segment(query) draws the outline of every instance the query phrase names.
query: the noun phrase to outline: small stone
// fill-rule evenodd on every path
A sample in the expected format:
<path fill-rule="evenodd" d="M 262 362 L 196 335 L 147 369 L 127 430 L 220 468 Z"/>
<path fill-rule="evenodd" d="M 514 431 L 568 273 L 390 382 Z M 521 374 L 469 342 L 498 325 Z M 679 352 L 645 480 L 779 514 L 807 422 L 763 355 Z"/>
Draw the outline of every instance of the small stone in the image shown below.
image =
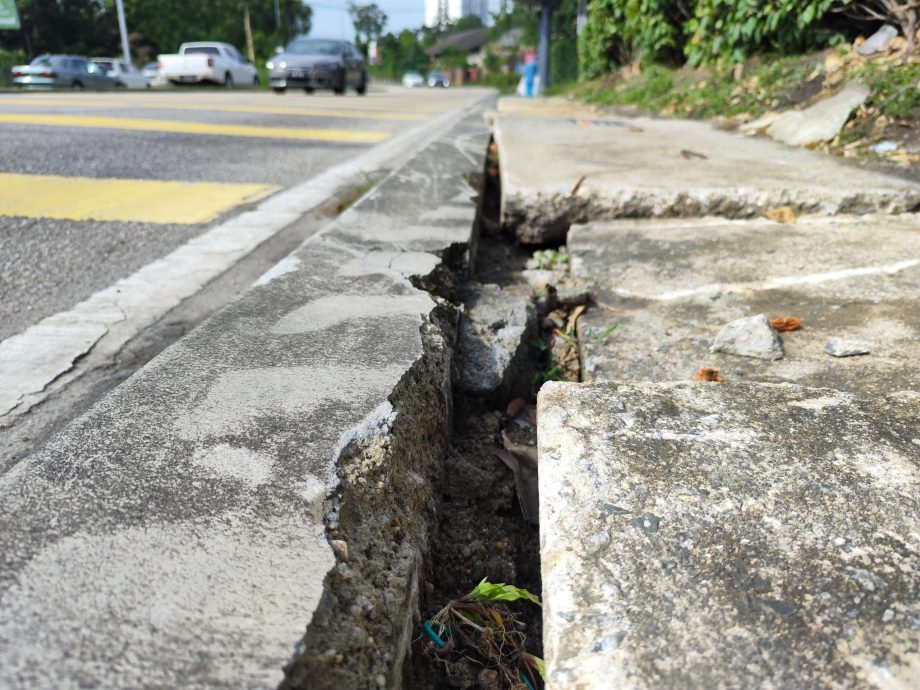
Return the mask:
<path fill-rule="evenodd" d="M 478 675 L 478 680 L 479 686 L 484 690 L 500 690 L 503 686 L 500 681 L 498 672 L 493 669 L 482 669 Z"/>
<path fill-rule="evenodd" d="M 784 356 L 784 352 L 781 339 L 764 314 L 744 318 L 733 321 L 724 327 L 716 337 L 709 351 L 768 360 L 778 360 Z"/>
<path fill-rule="evenodd" d="M 870 350 L 866 345 L 853 341 L 842 339 L 831 339 L 825 342 L 824 351 L 828 354 L 835 357 L 848 357 L 869 354 Z"/>
<path fill-rule="evenodd" d="M 555 283 L 555 275 L 553 271 L 542 269 L 531 269 L 520 272 L 527 283 L 533 287 L 542 289 L 546 286 Z"/>
<path fill-rule="evenodd" d="M 375 676 L 375 682 L 377 686 L 381 688 L 386 687 L 386 680 L 385 675 L 379 674 Z"/>
<path fill-rule="evenodd" d="M 659 530 L 660 518 L 650 513 L 646 513 L 630 521 L 629 524 L 633 526 L 638 527 L 644 531 L 651 533 L 655 533 Z"/>
<path fill-rule="evenodd" d="M 342 561 L 348 561 L 348 547 L 347 542 L 340 540 L 330 540 L 330 545 L 335 555 Z"/>
<path fill-rule="evenodd" d="M 887 623 L 893 620 L 895 614 L 892 609 L 888 608 L 883 613 L 881 619 L 883 623 Z"/>

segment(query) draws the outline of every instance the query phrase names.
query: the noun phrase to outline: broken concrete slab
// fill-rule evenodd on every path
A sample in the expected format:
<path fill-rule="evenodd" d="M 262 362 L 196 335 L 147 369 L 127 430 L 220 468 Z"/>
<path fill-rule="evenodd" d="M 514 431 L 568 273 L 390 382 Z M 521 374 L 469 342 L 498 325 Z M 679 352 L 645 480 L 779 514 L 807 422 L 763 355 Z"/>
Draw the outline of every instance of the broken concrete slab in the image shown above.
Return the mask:
<path fill-rule="evenodd" d="M 717 368 L 728 381 L 750 380 L 791 383 L 879 394 L 902 389 L 920 390 L 920 264 L 920 223 L 915 215 L 877 216 L 800 217 L 794 226 L 762 220 L 625 220 L 574 226 L 569 237 L 572 276 L 578 284 L 594 286 L 595 305 L 579 318 L 578 331 L 582 349 L 583 380 L 691 380 L 700 367 Z M 723 326 L 733 320 L 763 313 L 770 319 L 789 316 L 801 319 L 801 329 L 782 333 L 784 359 L 773 361 L 710 352 L 710 345 Z M 824 344 L 833 337 L 857 340 L 871 348 L 870 356 L 833 359 L 824 352 Z"/>
<path fill-rule="evenodd" d="M 387 687 L 400 688 L 428 537 L 427 520 L 450 430 L 452 313 L 415 284 L 461 254 L 471 241 L 477 205 L 467 177 L 482 169 L 488 137 L 479 106 L 334 222 L 302 245 L 285 265 L 144 367 L 43 448 L 0 476 L 0 686 L 14 690 L 42 687 L 285 687 L 360 688 L 379 676 Z"/>
<path fill-rule="evenodd" d="M 872 94 L 868 88 L 858 83 L 849 83 L 840 92 L 801 111 L 792 110 L 780 114 L 766 129 L 767 135 L 780 142 L 795 146 L 811 146 L 824 141 L 831 141 L 841 130 L 853 111 L 863 103 Z"/>
<path fill-rule="evenodd" d="M 575 109 L 565 118 L 554 108 L 552 117 L 497 115 L 493 132 L 499 151 L 502 192 L 502 223 L 514 229 L 522 243 L 550 243 L 560 241 L 571 223 L 625 217 L 718 215 L 728 217 L 754 217 L 776 207 L 789 206 L 799 213 L 860 213 L 905 211 L 920 203 L 920 184 L 863 169 L 844 161 L 806 150 L 793 149 L 765 139 L 754 139 L 718 130 L 702 122 L 599 114 L 588 119 Z"/>
<path fill-rule="evenodd" d="M 766 384 L 658 383 L 578 384 L 549 383 L 541 389 L 538 404 L 544 645 L 548 686 L 560 690 L 716 688 L 906 688 L 915 686 L 920 651 L 920 397 L 916 394 L 865 402 L 843 392 Z"/>
<path fill-rule="evenodd" d="M 457 343 L 457 352 L 460 365 L 457 384 L 460 389 L 473 395 L 494 396 L 501 400 L 506 400 L 518 394 L 526 394 L 526 390 L 518 390 L 524 382 L 529 381 L 527 350 L 536 333 L 536 314 L 533 305 L 527 298 L 493 284 L 485 284 L 477 287 L 466 299 L 467 307 L 461 317 Z"/>

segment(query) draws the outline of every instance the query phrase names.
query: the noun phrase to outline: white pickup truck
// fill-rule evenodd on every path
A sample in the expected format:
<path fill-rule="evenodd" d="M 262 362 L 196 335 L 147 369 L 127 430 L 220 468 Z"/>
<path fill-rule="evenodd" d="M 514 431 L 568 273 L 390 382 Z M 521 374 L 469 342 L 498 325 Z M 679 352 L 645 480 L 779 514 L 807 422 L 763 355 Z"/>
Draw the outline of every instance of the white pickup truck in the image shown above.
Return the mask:
<path fill-rule="evenodd" d="M 241 55 L 238 50 L 229 44 L 218 42 L 190 42 L 181 44 L 178 54 L 166 54 L 158 56 L 158 67 L 163 78 L 174 84 L 210 82 L 223 85 L 229 88 L 236 85 L 245 86 L 258 86 L 259 82 L 256 68 Z"/>

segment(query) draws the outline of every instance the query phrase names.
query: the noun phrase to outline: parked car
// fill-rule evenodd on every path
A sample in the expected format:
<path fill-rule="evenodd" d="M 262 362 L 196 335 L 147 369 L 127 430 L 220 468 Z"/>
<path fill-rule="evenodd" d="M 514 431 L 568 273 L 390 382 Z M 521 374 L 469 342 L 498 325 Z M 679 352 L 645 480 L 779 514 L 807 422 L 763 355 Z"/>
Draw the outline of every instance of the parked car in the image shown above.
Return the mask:
<path fill-rule="evenodd" d="M 303 37 L 294 40 L 265 65 L 270 71 L 271 88 L 278 93 L 283 93 L 288 88 L 303 88 L 308 94 L 317 89 L 331 89 L 337 94 L 343 94 L 348 86 L 353 86 L 359 95 L 365 95 L 367 86 L 367 75 L 364 58 L 354 45 L 346 41 Z"/>
<path fill-rule="evenodd" d="M 443 72 L 431 70 L 427 76 L 427 83 L 429 87 L 441 87 L 445 88 L 449 87 L 449 80 Z"/>
<path fill-rule="evenodd" d="M 150 87 L 166 85 L 168 83 L 159 68 L 158 63 L 154 61 L 146 64 L 142 69 L 142 73 Z"/>
<path fill-rule="evenodd" d="M 402 78 L 402 86 L 409 88 L 413 88 L 423 86 L 425 82 L 424 78 L 417 71 L 407 71 Z"/>
<path fill-rule="evenodd" d="M 164 78 L 174 84 L 211 82 L 230 88 L 237 85 L 244 86 L 258 86 L 259 82 L 256 68 L 242 56 L 236 48 L 229 44 L 217 42 L 190 42 L 181 44 L 178 54 L 159 55 L 157 64 Z"/>
<path fill-rule="evenodd" d="M 71 89 L 75 90 L 92 89 L 111 89 L 115 87 L 116 81 L 108 76 L 103 69 L 86 58 L 66 55 L 53 55 L 47 54 L 36 57 L 27 65 L 14 66 L 11 70 L 14 85 L 30 90 Z"/>
<path fill-rule="evenodd" d="M 107 75 L 115 80 L 115 88 L 143 89 L 149 87 L 149 83 L 142 73 L 131 64 L 119 61 L 113 58 L 95 58 L 91 61 L 102 68 Z"/>

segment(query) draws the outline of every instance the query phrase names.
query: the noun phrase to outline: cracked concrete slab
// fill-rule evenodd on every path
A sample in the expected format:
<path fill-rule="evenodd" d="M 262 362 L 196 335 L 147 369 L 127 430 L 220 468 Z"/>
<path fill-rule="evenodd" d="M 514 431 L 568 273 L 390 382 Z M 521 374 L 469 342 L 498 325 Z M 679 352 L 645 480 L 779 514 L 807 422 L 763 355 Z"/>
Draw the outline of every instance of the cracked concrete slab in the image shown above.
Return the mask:
<path fill-rule="evenodd" d="M 716 367 L 727 380 L 782 382 L 877 394 L 900 390 L 920 390 L 920 309 L 916 297 L 920 292 L 920 224 L 916 215 L 803 217 L 793 226 L 763 220 L 679 219 L 611 221 L 574 226 L 568 236 L 573 278 L 582 286 L 592 286 L 596 304 L 578 320 L 585 380 L 691 380 L 700 367 Z M 709 351 L 721 329 L 737 319 L 760 314 L 773 318 L 792 316 L 801 319 L 800 329 L 781 333 L 785 357 L 774 362 Z M 833 358 L 824 351 L 830 339 L 858 340 L 872 351 L 864 357 Z"/>
<path fill-rule="evenodd" d="M 920 396 L 909 394 L 867 401 L 839 391 L 772 384 L 658 383 L 548 384 L 538 394 L 538 426 L 544 645 L 548 686 L 561 690 L 716 688 L 912 688 L 920 665 Z"/>
<path fill-rule="evenodd" d="M 548 243 L 561 241 L 571 223 L 625 217 L 694 216 L 714 215 L 736 218 L 754 217 L 771 208 L 790 206 L 802 213 L 861 213 L 906 211 L 920 204 L 920 184 L 893 176 L 873 172 L 825 155 L 718 130 L 703 122 L 587 113 L 575 106 L 567 117 L 557 102 L 548 103 L 543 117 L 540 104 L 529 105 L 525 115 L 503 104 L 509 102 L 502 98 L 493 127 L 499 153 L 502 194 L 502 223 L 514 229 L 521 242 Z"/>
<path fill-rule="evenodd" d="M 440 270 L 446 256 L 471 243 L 476 208 L 466 176 L 482 168 L 488 136 L 478 106 L 407 163 L 415 181 L 410 188 L 399 172 L 311 240 L 249 291 L 157 357 L 33 455 L 0 476 L 0 686 L 13 690 L 40 687 L 175 688 L 269 688 L 307 676 L 314 688 L 360 687 L 368 678 L 384 677 L 387 687 L 399 688 L 427 539 L 427 517 L 448 438 L 451 397 L 449 344 L 456 324 L 437 299 L 412 284 L 418 277 L 363 261 L 374 251 L 387 252 L 391 266 L 404 251 L 410 258 L 402 269 Z M 399 237 L 398 228 L 425 210 L 445 210 L 429 224 L 430 233 Z M 331 549 L 330 538 L 350 545 L 347 561 Z M 374 237 L 380 218 L 389 218 L 388 233 Z"/>

